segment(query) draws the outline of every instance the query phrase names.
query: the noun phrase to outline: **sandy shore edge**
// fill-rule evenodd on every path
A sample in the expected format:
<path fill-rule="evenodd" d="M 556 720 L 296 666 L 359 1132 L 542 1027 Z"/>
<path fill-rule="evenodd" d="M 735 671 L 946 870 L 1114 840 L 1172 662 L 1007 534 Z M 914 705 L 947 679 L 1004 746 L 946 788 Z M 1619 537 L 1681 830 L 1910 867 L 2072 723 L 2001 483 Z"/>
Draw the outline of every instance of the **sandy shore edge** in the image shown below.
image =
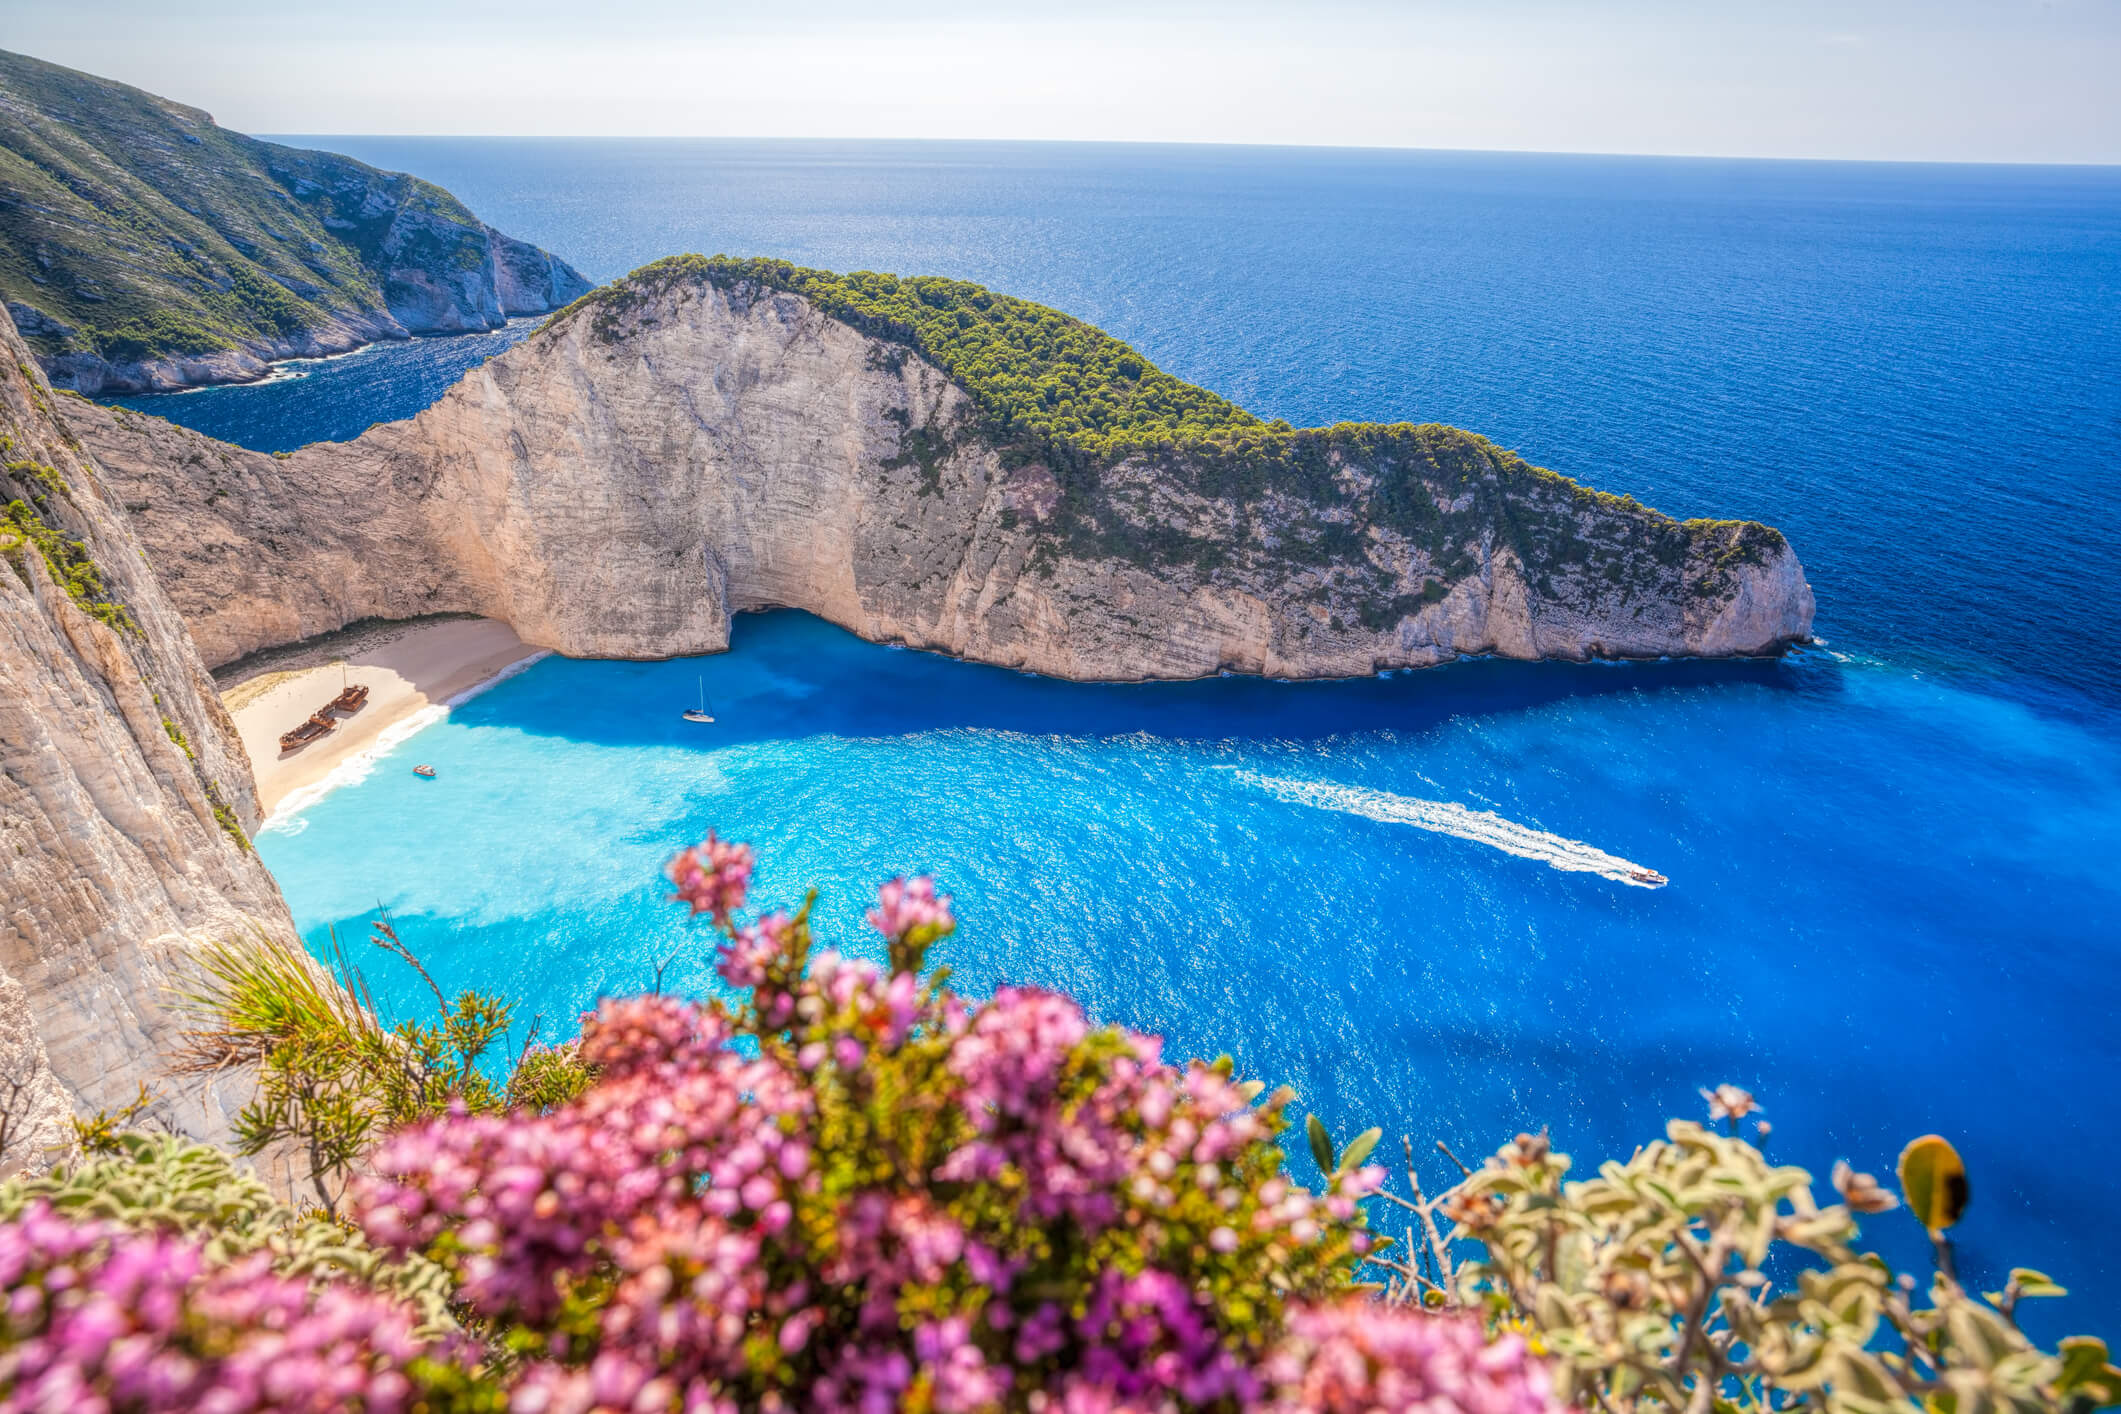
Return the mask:
<path fill-rule="evenodd" d="M 364 779 L 381 758 L 421 729 L 446 717 L 449 708 L 532 666 L 550 652 L 521 641 L 507 625 L 487 619 L 449 618 L 368 625 L 324 637 L 274 655 L 224 677 L 219 686 L 253 768 L 267 828 L 284 822 L 339 787 Z M 345 682 L 369 686 L 369 702 L 328 736 L 288 754 L 280 751 L 277 738 L 336 696 Z"/>

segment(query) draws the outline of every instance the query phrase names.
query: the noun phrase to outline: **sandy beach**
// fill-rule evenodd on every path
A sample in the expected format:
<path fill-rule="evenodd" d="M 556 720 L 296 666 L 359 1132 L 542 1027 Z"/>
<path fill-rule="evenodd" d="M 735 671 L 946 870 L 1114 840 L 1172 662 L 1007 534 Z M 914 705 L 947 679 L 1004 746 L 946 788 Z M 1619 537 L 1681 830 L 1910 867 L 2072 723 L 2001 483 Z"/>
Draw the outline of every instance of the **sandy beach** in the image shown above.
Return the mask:
<path fill-rule="evenodd" d="M 231 712 L 252 765 L 264 811 L 271 817 L 292 794 L 318 785 L 353 758 L 376 747 L 386 731 L 487 683 L 519 664 L 544 656 L 545 651 L 522 642 L 506 624 L 487 619 L 445 618 L 357 627 L 260 657 L 218 676 L 223 702 Z M 277 739 L 336 696 L 346 682 L 370 688 L 368 703 L 325 738 L 284 754 Z"/>

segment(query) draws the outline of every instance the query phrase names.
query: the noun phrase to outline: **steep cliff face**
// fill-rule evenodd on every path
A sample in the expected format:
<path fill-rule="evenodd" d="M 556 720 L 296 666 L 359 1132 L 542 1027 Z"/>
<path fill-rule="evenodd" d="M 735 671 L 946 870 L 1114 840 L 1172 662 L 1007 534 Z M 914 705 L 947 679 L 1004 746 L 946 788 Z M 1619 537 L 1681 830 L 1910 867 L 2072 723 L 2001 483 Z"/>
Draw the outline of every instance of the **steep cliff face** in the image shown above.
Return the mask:
<path fill-rule="evenodd" d="M 376 339 L 496 328 L 509 315 L 555 310 L 589 288 L 583 277 L 547 252 L 494 232 L 446 191 L 406 174 L 384 172 L 342 156 L 262 142 L 218 127 L 204 111 L 25 56 L 0 52 L 0 295 L 53 382 L 90 392 L 136 391 L 259 377 L 270 360 L 346 350 Z"/>
<path fill-rule="evenodd" d="M 545 313 L 564 307 L 587 291 L 587 281 L 568 264 L 541 248 L 505 235 L 489 226 L 484 228 L 491 252 L 494 270 L 494 285 L 499 311 L 505 317 Z"/>
<path fill-rule="evenodd" d="M 212 664 L 372 616 L 468 610 L 508 621 L 523 638 L 576 656 L 669 656 L 724 648 L 730 613 L 779 605 L 808 609 L 866 636 L 1077 679 L 1179 678 L 1230 670 L 1281 676 L 1355 675 L 1485 652 L 1525 658 L 1770 653 L 1809 634 L 1813 597 L 1784 538 L 1752 522 L 1678 522 L 1634 503 L 1588 491 L 1458 430 L 1431 426 L 1262 431 L 1281 460 L 1260 466 L 1168 445 L 1091 459 L 1002 423 L 990 391 L 970 389 L 901 332 L 710 261 L 636 274 L 470 374 L 419 417 L 279 458 L 245 452 L 140 415 L 89 409 L 76 423 L 126 501 L 164 584 Z M 1126 378 L 1165 378 L 1122 355 Z"/>
<path fill-rule="evenodd" d="M 180 615 L 162 592 L 99 469 L 77 441 L 67 415 L 88 405 L 52 396 L 11 325 L 0 323 L 0 728 L 0 1099 L 18 1082 L 29 1127 L 10 1136 L 9 1168 L 61 1137 L 67 1113 L 125 1104 L 143 1080 L 161 1082 L 159 1058 L 180 1029 L 166 1002 L 188 949 L 204 937 L 239 938 L 255 928 L 291 938 L 292 924 L 278 891 L 246 841 L 260 814 L 249 766 Z M 168 1095 L 158 1108 L 171 1123 L 198 1136 L 226 1136 L 227 1096 L 213 1087 Z"/>

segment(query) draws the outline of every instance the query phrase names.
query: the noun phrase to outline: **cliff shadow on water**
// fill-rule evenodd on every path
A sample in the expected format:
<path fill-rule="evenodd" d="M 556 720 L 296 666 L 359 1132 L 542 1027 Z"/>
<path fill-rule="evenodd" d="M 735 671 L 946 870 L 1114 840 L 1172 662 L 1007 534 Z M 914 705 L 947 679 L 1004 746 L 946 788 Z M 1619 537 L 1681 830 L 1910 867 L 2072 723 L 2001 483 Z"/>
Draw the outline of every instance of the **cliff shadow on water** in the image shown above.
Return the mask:
<path fill-rule="evenodd" d="M 1546 663 L 1479 658 L 1361 678 L 1288 681 L 1233 674 L 1184 682 L 1081 683 L 955 659 L 939 653 L 865 643 L 855 635 L 799 610 L 736 615 L 728 653 L 651 662 L 547 660 L 535 679 L 506 694 L 482 696 L 453 709 L 452 721 L 604 746 L 676 746 L 702 749 L 826 734 L 879 738 L 959 728 L 1100 739 L 1140 734 L 1168 740 L 1252 739 L 1306 742 L 1371 731 L 1424 731 L 1456 718 L 1523 712 L 1566 701 L 1740 687 L 1777 693 L 1840 694 L 1840 679 L 1807 655 L 1769 659 Z M 717 721 L 705 728 L 681 721 L 678 710 L 693 703 L 702 683 Z M 583 689 L 611 694 L 584 712 Z"/>

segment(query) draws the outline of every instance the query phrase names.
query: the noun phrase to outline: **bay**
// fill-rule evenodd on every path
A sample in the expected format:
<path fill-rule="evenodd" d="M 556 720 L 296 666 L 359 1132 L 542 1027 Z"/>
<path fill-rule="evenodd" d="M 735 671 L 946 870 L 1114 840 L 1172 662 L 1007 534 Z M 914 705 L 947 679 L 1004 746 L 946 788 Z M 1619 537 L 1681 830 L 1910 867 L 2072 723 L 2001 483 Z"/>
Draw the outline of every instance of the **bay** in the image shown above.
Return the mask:
<path fill-rule="evenodd" d="M 2121 456 L 2121 181 L 2116 169 L 1911 166 L 1433 153 L 995 144 L 556 141 L 300 138 L 442 183 L 498 227 L 548 246 L 598 280 L 682 249 L 970 278 L 1090 318 L 1173 372 L 1300 425 L 1349 418 L 1440 420 L 1474 428 L 1564 473 L 1681 515 L 1754 516 L 1788 533 L 1818 590 L 1823 648 L 1779 664 L 1465 665 L 1355 684 L 1067 685 L 871 646 L 799 614 L 742 618 L 731 654 L 693 664 L 544 663 L 495 689 L 258 843 L 314 940 L 388 905 L 447 986 L 496 986 L 561 1035 L 597 994 L 642 987 L 663 958 L 686 990 L 714 986 L 699 940 L 661 898 L 661 859 L 711 826 L 760 846 L 762 896 L 788 904 L 814 883 L 832 936 L 859 948 L 865 891 L 893 872 L 934 869 L 966 922 L 947 959 L 974 993 L 1009 980 L 1068 988 L 1094 1011 L 1296 1088 L 1329 1123 L 1479 1150 L 1544 1123 L 1583 1161 L 1622 1154 L 1726 1080 L 1763 1097 L 1777 1158 L 1886 1172 L 1906 1138 L 1942 1131 L 1966 1153 L 1976 1192 L 1961 1259 L 1978 1281 L 2028 1263 L 2077 1289 L 2059 1322 L 2081 1329 L 2121 1315 L 2121 1114 L 2112 1023 L 2121 892 L 2121 502 L 2105 485 Z M 285 447 L 415 412 L 512 332 L 382 347 L 280 383 L 135 402 L 253 446 Z M 675 718 L 704 672 L 722 721 L 704 732 Z M 1672 885 L 1652 892 L 1599 872 L 1602 857 L 1662 870 Z M 1871 1225 L 1886 1251 L 1919 1264 L 1922 1239 L 1888 1217 Z M 416 1005 L 421 984 L 371 968 L 387 1002 Z"/>

